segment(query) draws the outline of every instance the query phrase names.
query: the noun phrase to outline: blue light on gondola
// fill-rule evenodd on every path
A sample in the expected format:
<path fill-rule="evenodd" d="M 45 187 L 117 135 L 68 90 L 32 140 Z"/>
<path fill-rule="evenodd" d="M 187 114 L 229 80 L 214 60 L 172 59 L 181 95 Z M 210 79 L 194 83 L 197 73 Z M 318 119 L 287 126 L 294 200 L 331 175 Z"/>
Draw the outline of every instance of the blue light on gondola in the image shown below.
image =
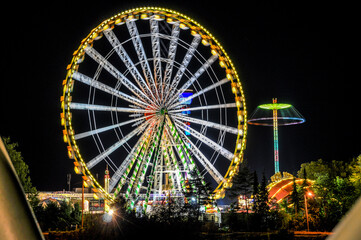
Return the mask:
<path fill-rule="evenodd" d="M 187 136 L 191 135 L 189 131 L 189 129 L 190 123 L 188 122 L 184 123 L 186 124 L 185 136 L 186 134 Z"/>
<path fill-rule="evenodd" d="M 184 110 L 186 111 L 182 111 L 181 113 L 186 115 L 190 114 L 190 111 L 188 110 Z"/>
<path fill-rule="evenodd" d="M 193 93 L 191 92 L 183 92 L 180 96 L 180 100 L 182 100 L 189 97 L 193 95 Z M 189 105 L 190 105 L 192 101 L 192 99 L 191 99 L 187 101 L 182 104 Z"/>

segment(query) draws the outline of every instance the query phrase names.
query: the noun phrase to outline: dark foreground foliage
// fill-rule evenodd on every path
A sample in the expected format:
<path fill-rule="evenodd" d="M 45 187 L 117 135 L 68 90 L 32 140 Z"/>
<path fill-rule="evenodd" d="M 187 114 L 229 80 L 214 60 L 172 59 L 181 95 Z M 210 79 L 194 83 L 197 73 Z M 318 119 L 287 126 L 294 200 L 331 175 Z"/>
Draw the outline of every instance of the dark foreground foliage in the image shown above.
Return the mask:
<path fill-rule="evenodd" d="M 104 221 L 104 214 L 92 215 L 86 215 L 84 229 L 70 232 L 50 232 L 46 234 L 46 239 L 85 239 L 89 240 L 96 239 L 140 239 L 152 237 L 159 239 L 199 239 L 200 234 L 208 224 L 203 224 L 194 218 L 190 217 L 184 217 L 164 214 L 166 209 L 163 209 L 157 213 L 151 216 L 136 216 L 134 212 L 128 212 L 121 206 L 117 205 L 111 221 L 109 222 Z M 163 217 L 157 214 L 163 214 Z"/>
<path fill-rule="evenodd" d="M 72 205 L 71 203 L 65 202 L 58 203 L 54 202 L 50 202 L 44 207 L 38 204 L 33 208 L 35 214 L 38 222 L 40 226 L 43 231 L 58 230 L 69 230 L 76 227 L 80 225 L 81 221 L 81 209 L 78 203 Z"/>

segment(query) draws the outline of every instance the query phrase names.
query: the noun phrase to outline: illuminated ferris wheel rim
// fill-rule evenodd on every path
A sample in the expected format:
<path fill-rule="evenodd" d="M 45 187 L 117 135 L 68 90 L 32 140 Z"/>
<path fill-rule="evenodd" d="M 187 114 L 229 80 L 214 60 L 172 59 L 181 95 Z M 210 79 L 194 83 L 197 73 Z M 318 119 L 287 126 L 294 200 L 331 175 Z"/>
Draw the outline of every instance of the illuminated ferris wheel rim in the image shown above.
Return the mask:
<path fill-rule="evenodd" d="M 226 173 L 218 183 L 213 195 L 216 199 L 224 196 L 224 190 L 231 185 L 231 181 L 243 157 L 247 125 L 245 100 L 238 75 L 231 61 L 221 45 L 205 28 L 187 16 L 168 9 L 152 7 L 132 9 L 118 14 L 102 22 L 98 27 L 94 28 L 82 42 L 79 48 L 74 52 L 72 61 L 67 68 L 68 72 L 66 78 L 63 82 L 63 95 L 61 99 L 62 112 L 61 117 L 61 123 L 64 128 L 63 132 L 64 140 L 68 145 L 68 156 L 74 160 L 75 172 L 83 174 L 84 182 L 93 187 L 95 191 L 109 200 L 114 200 L 95 179 L 90 171 L 91 165 L 83 159 L 76 141 L 100 131 L 106 131 L 107 127 L 95 129 L 85 133 L 76 133 L 72 125 L 72 111 L 80 109 L 90 111 L 122 111 L 144 115 L 138 119 L 146 119 L 152 116 L 153 122 L 147 124 L 143 123 L 133 131 L 133 135 L 143 133 L 142 137 L 150 139 L 152 130 L 150 126 L 165 127 L 169 139 L 175 136 L 179 138 L 184 135 L 178 128 L 187 129 L 181 120 L 186 120 L 192 122 L 196 121 L 189 117 L 176 115 L 181 112 L 180 105 L 194 98 L 190 96 L 179 102 L 178 94 L 183 92 L 197 80 L 197 74 L 201 75 L 214 61 L 219 60 L 219 64 L 225 71 L 225 77 L 221 80 L 210 85 L 208 91 L 231 81 L 232 91 L 235 97 L 235 102 L 216 106 L 207 106 L 189 107 L 189 112 L 202 109 L 223 108 L 233 107 L 237 109 L 238 127 L 234 128 L 224 126 L 225 131 L 232 131 L 237 137 L 236 146 Z M 165 38 L 172 42 L 172 36 L 167 36 L 158 32 L 157 34 L 140 34 L 136 32 L 127 40 L 119 44 L 116 37 L 111 30 L 118 25 L 127 25 L 127 27 L 136 29 L 135 21 L 140 19 L 152 21 L 151 25 L 163 20 L 176 27 L 178 31 L 190 29 L 191 33 L 195 40 L 190 45 L 178 37 L 177 41 L 182 43 L 184 48 L 193 48 L 192 58 L 199 42 L 210 48 L 211 56 L 202 66 L 199 71 L 191 75 L 181 89 L 171 90 L 173 86 L 177 87 L 180 80 L 175 84 L 171 82 L 162 90 L 168 90 L 168 94 L 156 89 L 152 89 L 153 85 L 145 82 L 136 72 L 136 65 L 146 65 L 148 61 L 156 61 L 170 63 L 169 59 L 163 58 L 155 54 L 153 49 L 154 57 L 147 57 L 143 60 L 136 63 L 123 76 L 127 74 L 135 75 L 136 83 L 123 81 L 122 85 L 130 84 L 133 95 L 130 96 L 119 91 L 119 88 L 112 88 L 98 81 L 94 78 L 87 76 L 77 71 L 86 54 L 99 63 L 99 71 L 104 70 L 114 74 L 120 74 L 111 65 L 107 63 L 107 59 L 98 54 L 92 46 L 103 34 L 113 46 L 112 53 L 117 52 L 125 42 L 134 42 L 144 37 Z M 107 107 L 99 105 L 72 102 L 72 93 L 75 81 L 85 83 L 97 90 L 105 91 L 118 99 L 126 100 L 138 107 L 135 108 L 122 108 L 114 106 Z M 221 128 L 221 124 L 209 123 L 203 120 L 197 120 L 206 127 Z M 181 64 L 173 60 L 172 67 L 176 71 L 180 71 L 185 60 Z M 118 126 L 136 122 L 134 119 L 125 122 L 117 123 Z M 201 96 L 207 89 L 201 89 L 193 95 Z M 145 76 L 145 80 L 155 79 L 157 72 L 153 75 Z M 156 136 L 160 145 L 163 132 L 159 132 L 161 136 Z M 194 129 L 192 135 L 200 135 Z M 169 114 L 174 114 L 174 119 L 169 118 Z M 156 98 L 164 94 L 168 97 Z M 165 79 L 160 77 L 158 81 L 162 81 Z M 156 45 L 158 40 L 153 40 Z M 110 125 L 108 129 L 115 127 Z M 184 149 L 184 154 L 188 151 Z M 187 67 L 184 71 L 188 71 Z"/>

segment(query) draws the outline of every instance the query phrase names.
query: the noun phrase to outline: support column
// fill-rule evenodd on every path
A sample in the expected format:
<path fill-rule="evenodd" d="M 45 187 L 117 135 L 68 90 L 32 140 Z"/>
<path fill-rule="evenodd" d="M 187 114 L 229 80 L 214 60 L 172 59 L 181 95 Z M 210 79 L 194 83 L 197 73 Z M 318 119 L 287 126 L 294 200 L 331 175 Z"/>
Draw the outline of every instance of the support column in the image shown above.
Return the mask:
<path fill-rule="evenodd" d="M 273 124 L 274 142 L 274 159 L 275 173 L 278 173 L 279 171 L 279 157 L 278 140 L 278 122 L 277 111 L 277 107 L 274 107 L 273 110 Z M 277 102 L 277 98 L 273 98 L 272 100 L 273 104 L 276 104 Z"/>

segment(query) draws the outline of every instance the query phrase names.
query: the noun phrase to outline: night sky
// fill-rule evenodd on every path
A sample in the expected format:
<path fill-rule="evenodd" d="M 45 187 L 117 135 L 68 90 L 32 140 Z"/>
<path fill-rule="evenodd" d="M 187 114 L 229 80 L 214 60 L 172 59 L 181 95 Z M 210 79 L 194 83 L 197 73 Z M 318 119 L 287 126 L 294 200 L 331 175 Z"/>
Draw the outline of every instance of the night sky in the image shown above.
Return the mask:
<path fill-rule="evenodd" d="M 283 127 L 279 128 L 280 170 L 292 173 L 296 173 L 302 163 L 316 160 L 320 158 L 327 160 L 347 160 L 361 154 L 360 103 L 360 87 L 357 80 L 359 74 L 351 76 L 348 62 L 354 50 L 352 46 L 352 33 L 355 29 L 355 20 L 352 10 L 355 6 L 349 6 L 344 3 L 325 2 L 315 5 L 315 1 L 239 1 L 235 5 L 233 1 L 155 1 L 141 2 L 133 1 L 112 3 L 103 1 L 78 3 L 59 1 L 42 4 L 26 3 L 26 5 L 14 1 L 2 7 L 1 68 L 0 103 L 0 136 L 9 136 L 20 145 L 19 149 L 30 168 L 31 178 L 38 190 L 59 190 L 66 189 L 66 173 L 73 174 L 72 186 L 80 186 L 80 177 L 74 175 L 72 161 L 67 158 L 66 146 L 62 139 L 62 129 L 60 125 L 60 97 L 67 66 L 71 60 L 72 54 L 78 47 L 83 38 L 102 21 L 119 12 L 132 8 L 150 5 L 168 8 L 185 14 L 199 22 L 215 36 L 223 46 L 235 65 L 242 81 L 249 116 L 258 105 L 271 102 L 273 97 L 277 97 L 279 102 L 291 103 L 307 120 L 303 125 Z M 273 143 L 272 128 L 267 127 L 249 126 L 245 156 L 251 168 L 260 174 L 264 171 L 267 177 L 271 176 L 274 170 L 273 163 Z"/>

